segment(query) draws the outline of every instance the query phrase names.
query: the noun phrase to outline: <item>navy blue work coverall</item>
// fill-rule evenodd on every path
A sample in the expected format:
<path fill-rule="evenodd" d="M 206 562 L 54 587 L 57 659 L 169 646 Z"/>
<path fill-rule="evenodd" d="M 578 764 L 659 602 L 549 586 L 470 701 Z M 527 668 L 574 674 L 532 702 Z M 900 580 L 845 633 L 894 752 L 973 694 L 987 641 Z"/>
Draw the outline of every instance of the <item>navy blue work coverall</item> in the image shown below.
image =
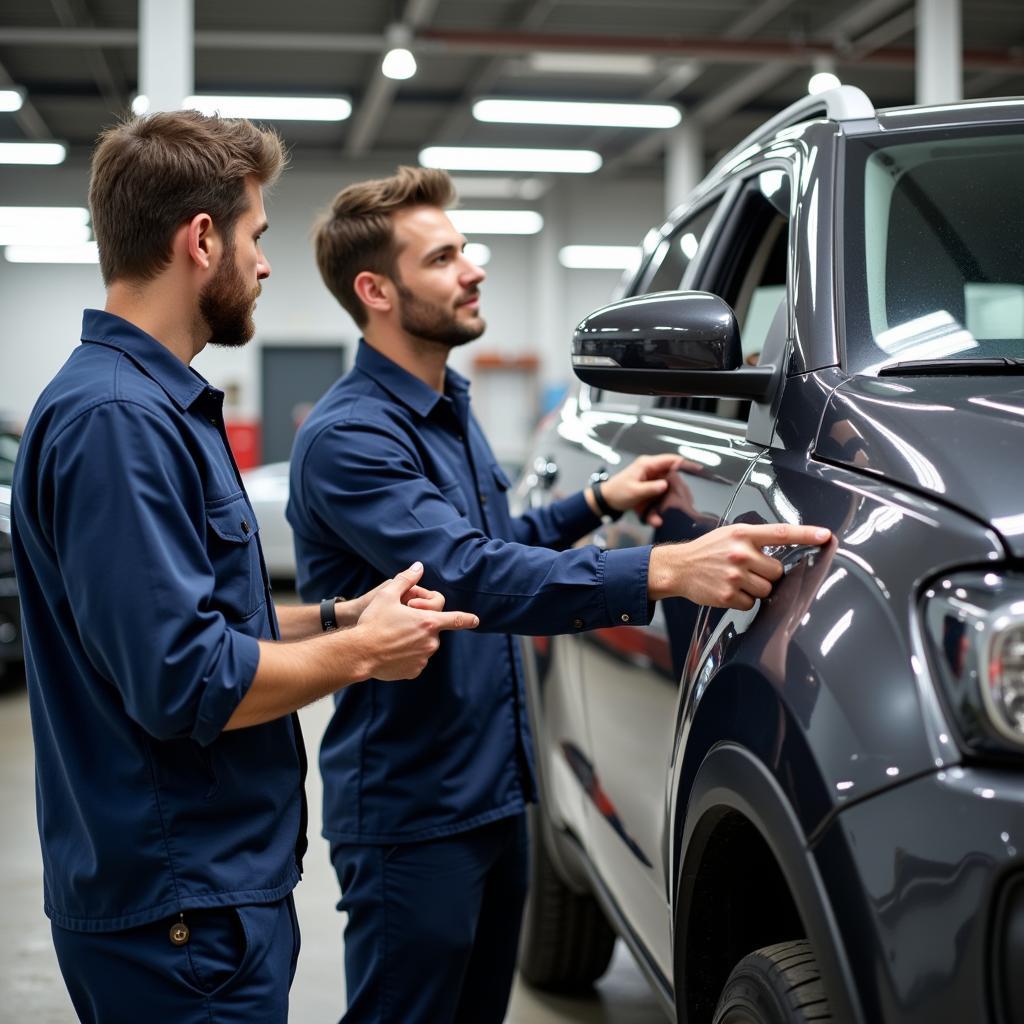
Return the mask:
<path fill-rule="evenodd" d="M 292 460 L 288 517 L 295 533 L 299 590 L 304 600 L 363 592 L 417 560 L 425 565 L 424 584 L 445 594 L 448 608 L 477 613 L 479 629 L 442 634 L 441 646 L 418 680 L 370 683 L 340 691 L 319 755 L 324 784 L 324 827 L 350 919 L 345 934 L 348 1022 L 498 1022 L 503 1019 L 513 972 L 526 875 L 523 808 L 537 796 L 518 648 L 509 633 L 548 635 L 648 620 L 647 575 L 650 547 L 605 552 L 593 546 L 563 550 L 599 523 L 580 493 L 514 519 L 507 505 L 508 481 L 471 413 L 467 381 L 449 369 L 443 396 L 362 341 L 352 371 L 329 389 L 298 432 Z"/>
<path fill-rule="evenodd" d="M 222 731 L 252 682 L 259 660 L 258 639 L 278 636 L 254 517 L 229 450 L 222 418 L 223 395 L 150 336 L 119 317 L 89 309 L 84 316 L 82 342 L 37 401 L 22 441 L 13 482 L 13 543 L 24 625 L 29 698 L 36 755 L 37 812 L 44 868 L 44 908 L 51 921 L 59 962 L 77 1011 L 85 1021 L 283 1022 L 299 942 L 291 892 L 298 879 L 305 845 L 304 750 L 294 715 L 248 729 Z M 171 942 L 171 926 L 185 923 L 189 941 Z"/>

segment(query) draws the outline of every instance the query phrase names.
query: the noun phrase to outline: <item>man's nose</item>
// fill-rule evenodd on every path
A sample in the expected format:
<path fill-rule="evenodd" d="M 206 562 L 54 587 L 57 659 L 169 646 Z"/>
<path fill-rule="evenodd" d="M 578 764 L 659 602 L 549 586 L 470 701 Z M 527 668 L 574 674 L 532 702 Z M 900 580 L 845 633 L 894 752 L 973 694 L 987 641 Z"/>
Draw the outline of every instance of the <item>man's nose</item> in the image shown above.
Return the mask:
<path fill-rule="evenodd" d="M 269 261 L 265 256 L 261 256 L 257 266 L 257 277 L 259 281 L 267 278 L 271 275 L 271 265 Z"/>
<path fill-rule="evenodd" d="M 481 283 L 486 277 L 486 272 L 479 266 L 466 258 L 467 267 L 463 275 L 463 284 L 475 285 Z"/>

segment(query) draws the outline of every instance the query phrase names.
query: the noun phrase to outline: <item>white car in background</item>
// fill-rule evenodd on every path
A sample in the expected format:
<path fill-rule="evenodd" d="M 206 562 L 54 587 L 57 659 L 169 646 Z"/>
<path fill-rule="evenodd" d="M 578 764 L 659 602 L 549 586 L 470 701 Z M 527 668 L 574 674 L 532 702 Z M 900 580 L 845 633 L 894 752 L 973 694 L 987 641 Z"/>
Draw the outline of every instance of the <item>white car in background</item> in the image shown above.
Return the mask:
<path fill-rule="evenodd" d="M 289 462 L 283 461 L 257 467 L 242 473 L 243 482 L 259 525 L 259 534 L 268 571 L 274 584 L 292 586 L 296 577 L 295 557 L 291 527 L 284 516 L 289 490 Z"/>

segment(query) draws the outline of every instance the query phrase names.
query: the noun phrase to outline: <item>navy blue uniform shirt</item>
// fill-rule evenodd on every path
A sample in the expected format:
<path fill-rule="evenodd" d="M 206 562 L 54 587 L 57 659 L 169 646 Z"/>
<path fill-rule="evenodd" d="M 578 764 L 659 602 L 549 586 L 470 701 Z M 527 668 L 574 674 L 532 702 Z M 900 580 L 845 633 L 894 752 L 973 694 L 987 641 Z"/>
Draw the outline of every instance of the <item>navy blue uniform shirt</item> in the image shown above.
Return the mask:
<path fill-rule="evenodd" d="M 478 630 L 443 633 L 440 648 L 416 681 L 363 683 L 340 691 L 320 754 L 324 788 L 324 836 L 350 843 L 397 843 L 443 836 L 520 812 L 535 795 L 533 761 L 517 646 L 508 633 L 550 635 L 618 624 L 624 615 L 639 625 L 648 622 L 647 575 L 650 547 L 605 551 L 593 546 L 561 551 L 599 523 L 580 494 L 513 519 L 505 497 L 509 483 L 471 413 L 467 381 L 449 369 L 443 396 L 361 341 L 354 368 L 322 397 L 299 431 L 292 457 L 288 519 L 294 529 L 299 590 L 304 600 L 361 593 L 419 560 L 425 564 L 424 585 L 444 593 L 449 609 L 475 612 L 481 620 Z"/>
<path fill-rule="evenodd" d="M 43 393 L 33 410 L 19 452 L 13 486 L 13 540 L 24 627 L 29 694 L 36 755 L 37 813 L 43 855 L 45 911 L 55 924 L 75 930 L 102 931 L 133 927 L 189 908 L 276 901 L 294 888 L 305 843 L 304 754 L 294 715 L 248 729 L 221 731 L 253 681 L 259 658 L 258 639 L 278 635 L 254 519 L 224 434 L 221 394 L 145 332 L 111 314 L 89 309 L 84 317 L 82 342 Z"/>

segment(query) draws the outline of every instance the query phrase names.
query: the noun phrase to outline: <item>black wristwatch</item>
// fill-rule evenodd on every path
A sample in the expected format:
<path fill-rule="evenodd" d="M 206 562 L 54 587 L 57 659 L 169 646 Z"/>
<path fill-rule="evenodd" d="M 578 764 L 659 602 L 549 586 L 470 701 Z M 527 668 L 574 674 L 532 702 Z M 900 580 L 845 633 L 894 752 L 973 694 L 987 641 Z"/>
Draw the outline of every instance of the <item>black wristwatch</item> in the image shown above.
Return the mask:
<path fill-rule="evenodd" d="M 606 523 L 614 522 L 621 518 L 625 510 L 616 510 L 610 505 L 604 496 L 601 489 L 601 480 L 594 480 L 590 485 L 592 494 L 599 510 L 602 521 Z"/>
<path fill-rule="evenodd" d="M 346 598 L 335 596 L 337 597 L 326 598 L 320 601 L 320 618 L 323 632 L 327 632 L 338 628 L 335 606 L 337 602 L 343 602 Z"/>

